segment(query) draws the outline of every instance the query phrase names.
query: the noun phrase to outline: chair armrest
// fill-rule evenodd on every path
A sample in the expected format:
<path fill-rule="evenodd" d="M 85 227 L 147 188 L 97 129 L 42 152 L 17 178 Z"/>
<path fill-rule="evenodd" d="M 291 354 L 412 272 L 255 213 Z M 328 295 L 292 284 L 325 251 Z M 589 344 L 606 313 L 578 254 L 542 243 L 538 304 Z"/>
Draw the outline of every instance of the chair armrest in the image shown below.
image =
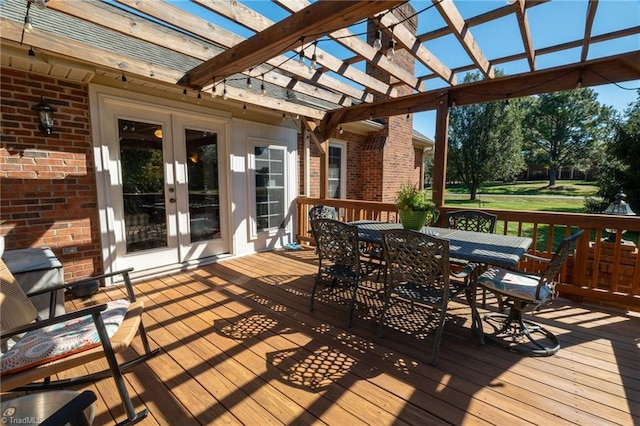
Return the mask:
<path fill-rule="evenodd" d="M 549 263 L 551 259 L 534 255 L 526 253 L 523 256 L 523 258 L 545 263 Z"/>
<path fill-rule="evenodd" d="M 88 315 L 92 315 L 103 311 L 107 308 L 107 304 L 100 304 L 81 309 L 55 317 L 44 320 L 5 330 L 0 331 L 0 340 L 30 331 L 36 330 L 48 326 Z"/>

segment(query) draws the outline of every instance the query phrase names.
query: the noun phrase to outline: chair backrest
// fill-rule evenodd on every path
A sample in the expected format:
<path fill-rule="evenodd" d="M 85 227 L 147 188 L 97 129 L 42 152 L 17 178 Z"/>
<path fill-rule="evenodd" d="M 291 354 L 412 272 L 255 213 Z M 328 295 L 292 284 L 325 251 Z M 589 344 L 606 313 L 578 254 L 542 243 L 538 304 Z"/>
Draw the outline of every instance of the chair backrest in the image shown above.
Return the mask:
<path fill-rule="evenodd" d="M 311 226 L 317 247 L 317 251 L 321 262 L 324 260 L 329 260 L 346 267 L 352 267 L 354 272 L 359 271 L 360 259 L 358 232 L 357 227 L 343 222 L 332 219 L 316 219 L 311 221 Z"/>
<path fill-rule="evenodd" d="M 322 205 L 316 205 L 309 210 L 309 220 L 322 219 L 332 219 L 337 220 L 338 218 L 337 210 L 334 207 Z"/>
<path fill-rule="evenodd" d="M 0 258 L 0 328 L 4 330 L 28 324 L 35 320 L 38 315 L 38 311 L 28 297 L 24 292 L 13 275 L 9 270 L 4 262 Z"/>
<path fill-rule="evenodd" d="M 494 233 L 498 216 L 490 213 L 478 210 L 459 210 L 457 211 L 448 212 L 446 216 L 446 225 L 448 228 L 455 229 L 487 233 Z"/>
<path fill-rule="evenodd" d="M 405 282 L 432 287 L 442 287 L 448 294 L 449 274 L 449 241 L 416 231 L 401 229 L 403 230 L 390 230 L 382 232 L 383 247 L 388 268 L 389 283 L 393 286 Z"/>
<path fill-rule="evenodd" d="M 574 251 L 579 237 L 585 232 L 581 229 L 563 240 L 545 268 L 540 274 L 540 282 L 538 286 L 538 293 L 535 297 L 539 297 L 539 293 L 542 286 L 546 286 L 549 287 L 553 294 L 555 287 L 555 277 L 560 271 L 567 259 Z"/>

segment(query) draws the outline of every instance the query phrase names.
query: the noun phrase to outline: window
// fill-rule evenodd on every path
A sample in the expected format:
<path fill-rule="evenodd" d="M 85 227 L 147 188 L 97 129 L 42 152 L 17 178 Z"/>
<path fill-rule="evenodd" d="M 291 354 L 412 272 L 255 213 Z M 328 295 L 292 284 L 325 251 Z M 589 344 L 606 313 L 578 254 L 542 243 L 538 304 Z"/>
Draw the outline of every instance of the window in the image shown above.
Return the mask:
<path fill-rule="evenodd" d="M 331 198 L 345 198 L 346 194 L 346 143 L 331 142 L 329 147 L 328 162 L 329 169 L 328 174 L 328 196 Z"/>
<path fill-rule="evenodd" d="M 285 197 L 285 170 L 284 166 L 285 154 L 285 149 L 282 147 L 260 146 L 254 146 L 255 183 L 256 221 L 258 232 L 284 227 Z"/>

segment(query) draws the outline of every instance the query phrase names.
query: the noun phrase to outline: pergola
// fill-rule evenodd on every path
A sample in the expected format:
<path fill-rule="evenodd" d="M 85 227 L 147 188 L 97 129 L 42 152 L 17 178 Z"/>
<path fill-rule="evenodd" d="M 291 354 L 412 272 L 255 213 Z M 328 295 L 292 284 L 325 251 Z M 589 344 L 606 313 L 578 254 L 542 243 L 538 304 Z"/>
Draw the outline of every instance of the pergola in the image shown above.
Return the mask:
<path fill-rule="evenodd" d="M 26 39 L 21 23 L 2 16 L 2 38 L 16 45 L 23 42 L 51 56 L 59 56 L 93 66 L 101 73 L 111 76 L 126 72 L 129 79 L 138 79 L 144 85 L 161 85 L 163 89 L 186 93 L 187 88 L 201 92 L 224 91 L 228 100 L 298 115 L 325 157 L 321 166 L 322 182 L 326 182 L 326 140 L 333 130 L 343 123 L 431 110 L 436 110 L 434 201 L 443 205 L 446 175 L 448 110 L 453 104 L 457 106 L 640 79 L 639 22 L 604 33 L 593 33 L 599 9 L 617 6 L 592 0 L 578 2 L 584 14 L 567 16 L 567 21 L 584 29 L 580 37 L 545 46 L 536 46 L 537 36 L 529 22 L 532 14 L 559 2 L 542 0 L 487 2 L 486 12 L 463 17 L 462 6 L 453 0 L 409 1 L 419 19 L 426 14 L 445 23 L 442 27 L 423 33 L 414 34 L 406 29 L 397 15 L 389 12 L 405 1 L 338 1 L 274 0 L 283 16 L 276 23 L 261 13 L 264 3 L 256 1 L 253 9 L 237 1 L 194 0 L 186 7 L 163 1 L 115 0 L 126 11 L 140 17 L 126 19 L 94 2 L 48 0 L 46 12 L 29 6 L 45 2 L 27 0 L 27 14 L 63 13 L 104 28 L 175 52 L 199 64 L 172 67 L 160 60 L 156 62 L 108 50 L 64 34 L 42 30 Z M 498 34 L 507 25 L 517 26 L 521 40 L 519 52 L 488 56 L 482 41 L 473 35 L 478 28 Z M 411 74 L 394 62 L 385 45 L 378 49 L 368 42 L 366 33 L 353 33 L 371 20 L 386 40 L 394 39 L 395 49 L 405 49 L 415 58 L 416 72 Z M 432 53 L 427 46 L 453 37 L 464 57 L 454 66 Z M 388 84 L 363 71 L 365 62 L 392 75 L 397 83 Z M 280 92 L 250 91 L 231 83 L 243 79 L 256 85 L 282 88 Z M 538 68 L 537 59 L 545 55 L 562 57 L 562 64 L 552 68 Z M 247 38 L 214 23 L 220 17 L 253 35 Z M 459 76 L 467 72 L 479 72 L 485 80 L 463 85 Z M 509 67 L 519 63 L 522 71 L 496 78 L 495 67 Z M 322 48 L 325 42 L 339 45 L 346 53 L 339 57 Z M 596 46 L 611 46 L 612 56 L 592 55 Z M 411 95 L 398 96 L 399 86 L 411 87 Z M 321 194 L 326 196 L 326 184 L 321 185 Z"/>

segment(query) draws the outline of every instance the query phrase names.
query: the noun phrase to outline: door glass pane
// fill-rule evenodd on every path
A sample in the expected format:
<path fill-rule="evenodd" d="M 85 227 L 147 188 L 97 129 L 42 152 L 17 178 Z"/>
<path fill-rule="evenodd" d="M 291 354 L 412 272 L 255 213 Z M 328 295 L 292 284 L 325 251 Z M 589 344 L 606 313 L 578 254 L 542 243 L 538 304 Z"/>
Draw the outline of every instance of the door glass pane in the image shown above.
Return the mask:
<path fill-rule="evenodd" d="M 187 160 L 189 203 L 190 232 L 191 242 L 195 242 L 220 238 L 219 184 L 218 179 L 218 157 L 217 134 L 213 133 L 186 129 L 185 133 Z"/>
<path fill-rule="evenodd" d="M 341 186 L 340 188 L 342 172 L 341 170 L 342 162 L 342 148 L 335 146 L 329 146 L 328 167 L 329 167 L 328 184 L 328 195 L 332 198 L 341 198 Z"/>
<path fill-rule="evenodd" d="M 127 253 L 167 246 L 166 221 L 166 210 L 164 192 L 164 163 L 162 145 L 162 127 L 159 125 L 135 121 L 118 119 L 120 150 L 120 158 L 122 170 L 124 216 L 126 232 L 125 239 Z"/>
<path fill-rule="evenodd" d="M 276 229 L 284 226 L 284 186 L 285 182 L 284 169 L 284 149 L 275 149 L 262 146 L 257 146 L 254 151 L 255 155 L 256 213 L 256 220 L 258 232 L 270 229 Z"/>

